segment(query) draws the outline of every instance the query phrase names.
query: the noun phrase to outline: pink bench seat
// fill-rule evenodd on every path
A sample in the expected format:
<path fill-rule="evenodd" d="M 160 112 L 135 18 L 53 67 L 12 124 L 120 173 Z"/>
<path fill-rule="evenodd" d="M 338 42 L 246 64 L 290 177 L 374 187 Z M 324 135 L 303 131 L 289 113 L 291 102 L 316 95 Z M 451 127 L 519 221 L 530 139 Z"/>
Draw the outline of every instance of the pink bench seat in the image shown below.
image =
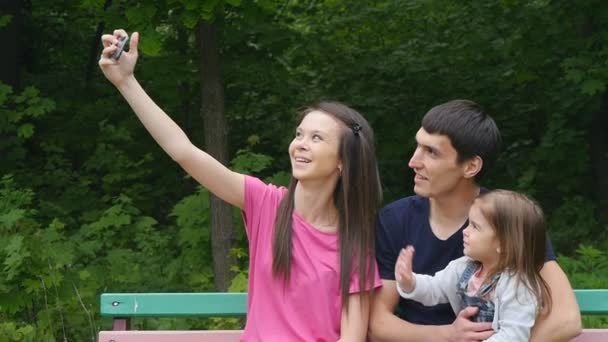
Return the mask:
<path fill-rule="evenodd" d="M 608 342 L 608 329 L 584 329 L 581 335 L 572 340 L 572 342 Z"/>
<path fill-rule="evenodd" d="M 201 330 L 197 331 L 100 331 L 98 342 L 212 342 L 239 342 L 242 330 Z"/>

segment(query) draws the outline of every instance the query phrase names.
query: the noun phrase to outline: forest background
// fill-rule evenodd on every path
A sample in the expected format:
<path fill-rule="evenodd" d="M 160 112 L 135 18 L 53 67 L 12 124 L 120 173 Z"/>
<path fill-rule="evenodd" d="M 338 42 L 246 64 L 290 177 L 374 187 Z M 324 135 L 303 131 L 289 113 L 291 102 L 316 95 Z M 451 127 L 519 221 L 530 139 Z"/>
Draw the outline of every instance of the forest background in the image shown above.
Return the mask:
<path fill-rule="evenodd" d="M 114 87 L 105 80 L 98 67 L 101 34 L 117 28 L 141 32 L 140 59 L 135 73 L 145 88 L 197 144 L 235 169 L 284 185 L 290 168 L 286 148 L 293 135 L 295 114 L 305 105 L 324 98 L 345 102 L 366 115 L 376 132 L 385 203 L 412 193 L 412 173 L 407 166 L 421 118 L 432 106 L 461 97 L 479 102 L 496 119 L 505 140 L 501 157 L 482 185 L 523 191 L 540 201 L 549 218 L 549 233 L 562 266 L 575 288 L 608 288 L 608 90 L 608 6 L 604 1 L 514 0 L 491 1 L 389 0 L 249 0 L 3 0 L 0 4 L 0 240 L 0 335 L 11 341 L 94 341 L 96 332 L 110 324 L 98 316 L 99 295 L 104 292 L 246 291 L 248 253 L 240 213 L 211 198 L 154 143 Z M 140 327 L 172 329 L 234 327 L 242 323 L 234 319 L 147 319 L 136 322 Z M 585 326 L 608 326 L 607 317 L 585 318 Z"/>

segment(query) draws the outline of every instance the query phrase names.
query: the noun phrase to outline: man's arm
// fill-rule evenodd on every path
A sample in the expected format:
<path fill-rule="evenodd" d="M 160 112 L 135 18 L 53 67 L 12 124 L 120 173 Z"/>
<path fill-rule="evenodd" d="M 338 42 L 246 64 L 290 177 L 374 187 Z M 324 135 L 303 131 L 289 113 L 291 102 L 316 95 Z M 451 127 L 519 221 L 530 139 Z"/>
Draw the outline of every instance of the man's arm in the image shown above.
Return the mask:
<path fill-rule="evenodd" d="M 469 318 L 477 313 L 477 308 L 469 307 L 460 312 L 457 318 L 451 325 L 435 326 L 416 325 L 401 319 L 393 313 L 399 302 L 399 294 L 397 293 L 395 281 L 382 279 L 383 286 L 376 290 L 372 305 L 368 336 L 372 342 L 410 341 L 414 342 L 421 341 L 481 341 L 490 337 L 494 333 L 491 329 L 491 323 L 477 323 L 471 322 Z"/>
<path fill-rule="evenodd" d="M 569 341 L 581 333 L 581 322 L 580 311 L 573 291 L 566 275 L 559 266 L 556 261 L 547 261 L 541 271 L 541 276 L 547 283 L 551 291 L 552 309 L 548 315 L 540 316 L 537 320 L 532 332 L 530 341 L 534 342 L 547 341 Z"/>

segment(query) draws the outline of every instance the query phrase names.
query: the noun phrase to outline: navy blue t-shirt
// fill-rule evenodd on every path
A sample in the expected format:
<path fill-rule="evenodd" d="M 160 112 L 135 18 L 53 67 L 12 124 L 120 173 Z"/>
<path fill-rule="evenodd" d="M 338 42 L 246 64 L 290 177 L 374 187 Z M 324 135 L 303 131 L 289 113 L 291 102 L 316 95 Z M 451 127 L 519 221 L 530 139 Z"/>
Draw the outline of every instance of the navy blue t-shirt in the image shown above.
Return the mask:
<path fill-rule="evenodd" d="M 430 203 L 428 198 L 417 196 L 411 196 L 396 201 L 382 208 L 379 213 L 377 223 L 376 246 L 376 255 L 379 268 L 380 278 L 388 280 L 395 280 L 394 272 L 396 261 L 402 248 L 411 245 L 415 247 L 415 255 L 413 261 L 413 273 L 433 275 L 438 271 L 444 269 L 449 262 L 463 256 L 463 230 L 468 225 L 468 221 L 451 236 L 445 240 L 438 239 L 432 231 L 429 221 Z M 451 324 L 456 317 L 451 307 L 448 303 L 431 306 L 425 306 L 415 301 L 401 298 L 396 313 L 401 318 L 415 324 L 436 325 Z M 555 260 L 555 256 L 550 242 L 547 238 L 547 260 Z"/>

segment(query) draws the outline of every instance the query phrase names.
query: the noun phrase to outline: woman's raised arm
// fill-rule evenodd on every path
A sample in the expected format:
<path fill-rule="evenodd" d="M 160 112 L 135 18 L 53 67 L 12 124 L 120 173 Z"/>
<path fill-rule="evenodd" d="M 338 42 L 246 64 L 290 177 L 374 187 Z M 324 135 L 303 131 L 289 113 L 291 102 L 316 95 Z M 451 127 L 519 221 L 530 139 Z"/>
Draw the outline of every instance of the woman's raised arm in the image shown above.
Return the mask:
<path fill-rule="evenodd" d="M 117 61 L 111 57 L 117 49 L 117 44 L 120 38 L 129 36 L 124 30 L 115 30 L 112 35 L 106 34 L 101 37 L 104 48 L 99 61 L 99 65 L 105 76 L 120 92 L 148 131 L 165 152 L 174 160 L 189 174 L 212 193 L 227 202 L 240 208 L 244 207 L 244 175 L 232 171 L 205 152 L 193 145 L 182 129 L 155 103 L 143 89 L 134 76 L 133 72 L 138 56 L 138 47 L 139 36 L 137 32 L 132 34 L 129 44 L 130 50 L 121 54 Z"/>

